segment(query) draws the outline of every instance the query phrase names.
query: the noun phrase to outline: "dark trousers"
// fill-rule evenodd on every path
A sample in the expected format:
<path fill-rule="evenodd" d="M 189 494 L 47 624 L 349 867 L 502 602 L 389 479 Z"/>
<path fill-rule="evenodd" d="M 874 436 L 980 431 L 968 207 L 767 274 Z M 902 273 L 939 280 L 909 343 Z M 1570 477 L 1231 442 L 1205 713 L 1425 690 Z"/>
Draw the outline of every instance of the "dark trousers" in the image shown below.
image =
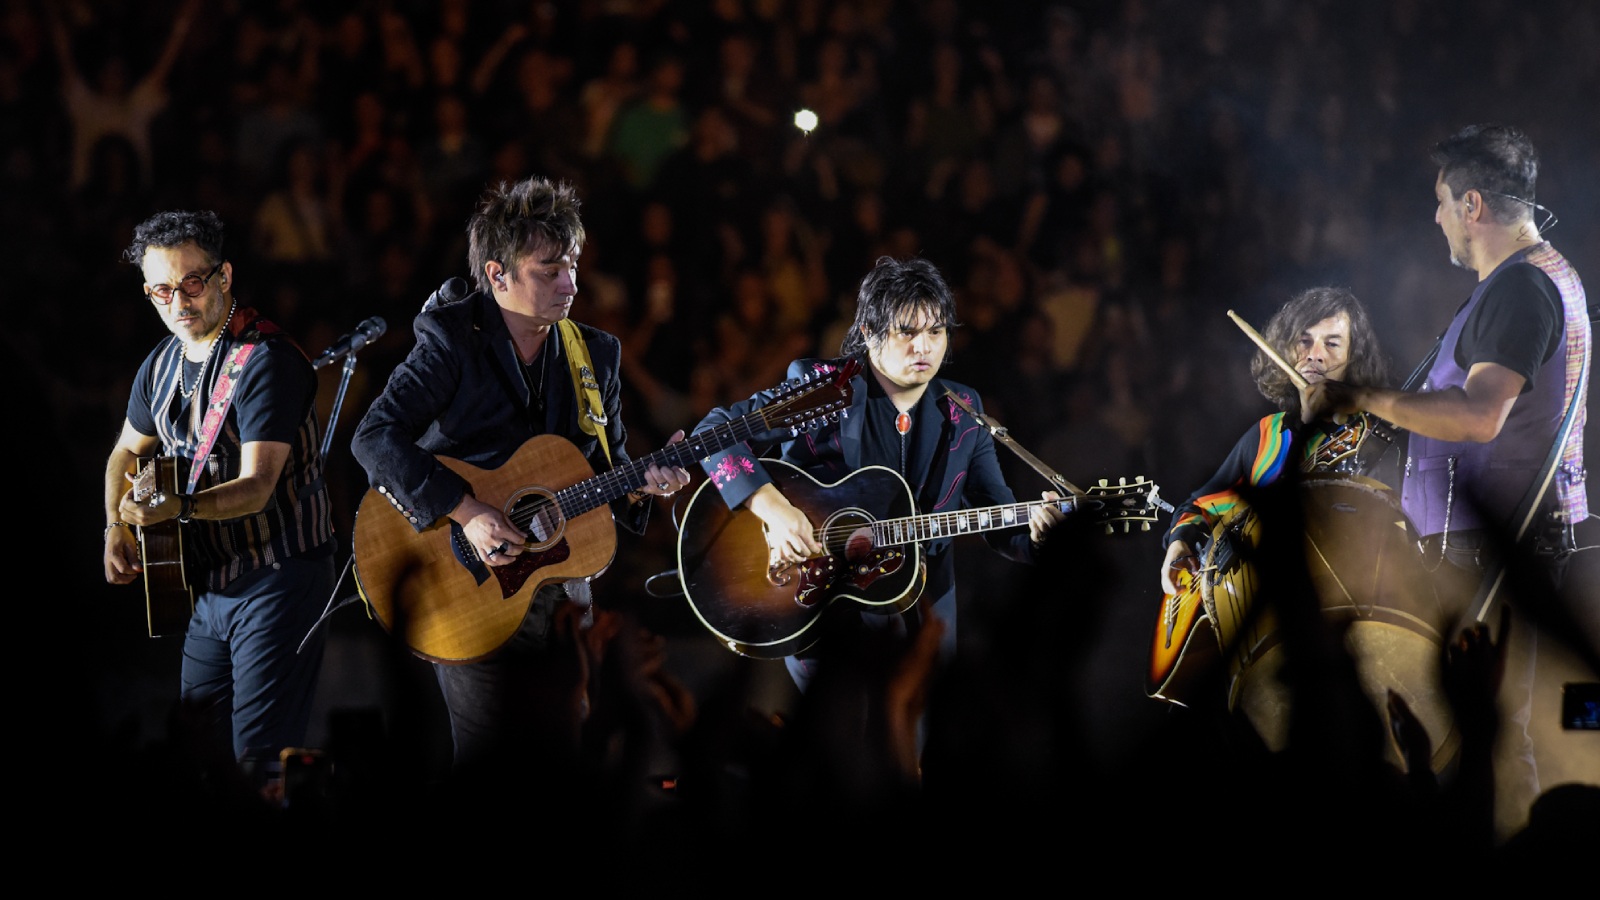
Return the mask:
<path fill-rule="evenodd" d="M 460 664 L 433 664 L 448 715 L 454 750 L 454 772 L 459 776 L 494 773 L 498 777 L 508 767 L 525 768 L 575 748 L 581 715 L 582 680 L 576 656 L 552 637 L 552 623 L 557 606 L 568 601 L 564 585 L 554 584 L 538 589 L 517 632 L 501 647 L 482 660 Z"/>
<path fill-rule="evenodd" d="M 196 717 L 211 735 L 231 730 L 232 751 L 238 760 L 256 757 L 275 760 L 282 748 L 302 745 L 306 737 L 325 646 L 325 632 L 315 626 L 333 591 L 335 576 L 331 552 L 288 559 L 238 578 L 224 590 L 200 593 L 185 639 L 180 674 L 180 698 L 186 712 Z"/>

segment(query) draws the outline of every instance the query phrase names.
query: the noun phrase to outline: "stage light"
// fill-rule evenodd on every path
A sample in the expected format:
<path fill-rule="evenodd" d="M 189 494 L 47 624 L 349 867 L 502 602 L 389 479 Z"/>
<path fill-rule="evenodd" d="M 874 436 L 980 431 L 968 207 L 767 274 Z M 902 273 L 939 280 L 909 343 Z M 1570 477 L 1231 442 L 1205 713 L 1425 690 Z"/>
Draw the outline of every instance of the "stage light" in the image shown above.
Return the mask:
<path fill-rule="evenodd" d="M 818 126 L 818 117 L 814 112 L 808 109 L 801 109 L 795 113 L 794 120 L 795 126 L 808 134 Z"/>

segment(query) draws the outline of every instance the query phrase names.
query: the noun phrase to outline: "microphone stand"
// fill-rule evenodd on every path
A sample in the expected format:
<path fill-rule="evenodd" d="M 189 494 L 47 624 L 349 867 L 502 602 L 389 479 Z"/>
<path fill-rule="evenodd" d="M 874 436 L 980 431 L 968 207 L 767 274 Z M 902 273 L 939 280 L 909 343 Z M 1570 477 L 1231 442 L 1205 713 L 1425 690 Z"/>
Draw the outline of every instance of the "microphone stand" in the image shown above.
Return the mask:
<path fill-rule="evenodd" d="M 347 390 L 355 369 L 357 354 L 353 351 L 346 354 L 334 403 L 330 414 L 321 449 L 322 456 L 325 460 L 329 452 L 334 431 Z"/>
<path fill-rule="evenodd" d="M 355 368 L 357 351 L 352 350 L 345 354 L 335 400 L 330 413 L 321 448 L 325 466 L 336 425 Z M 308 631 L 297 650 L 303 650 L 306 644 L 332 613 L 353 601 L 359 596 L 359 591 L 339 602 L 339 589 L 353 565 L 354 558 L 353 553 L 340 572 L 324 611 Z"/>

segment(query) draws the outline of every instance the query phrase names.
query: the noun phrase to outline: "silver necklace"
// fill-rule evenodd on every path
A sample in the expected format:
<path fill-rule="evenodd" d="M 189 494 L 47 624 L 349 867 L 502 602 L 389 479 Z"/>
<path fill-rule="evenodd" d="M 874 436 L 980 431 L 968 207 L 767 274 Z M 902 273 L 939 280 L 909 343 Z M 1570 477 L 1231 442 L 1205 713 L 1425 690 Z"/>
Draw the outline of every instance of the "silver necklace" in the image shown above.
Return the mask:
<path fill-rule="evenodd" d="M 175 380 L 180 394 L 186 400 L 190 399 L 199 389 L 205 378 L 223 330 L 228 326 L 234 313 L 235 303 L 231 301 L 229 312 L 222 325 L 222 329 L 211 339 L 206 356 L 201 363 L 192 387 L 186 387 L 183 376 L 183 364 L 186 358 L 182 341 L 177 342 L 178 354 L 177 364 L 175 368 Z"/>

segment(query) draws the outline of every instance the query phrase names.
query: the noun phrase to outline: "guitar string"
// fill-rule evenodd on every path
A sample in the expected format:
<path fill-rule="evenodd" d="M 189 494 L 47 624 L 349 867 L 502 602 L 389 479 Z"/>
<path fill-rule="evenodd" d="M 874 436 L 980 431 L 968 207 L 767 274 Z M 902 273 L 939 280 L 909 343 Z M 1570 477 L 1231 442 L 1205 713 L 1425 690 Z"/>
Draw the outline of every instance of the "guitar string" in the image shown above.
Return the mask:
<path fill-rule="evenodd" d="M 670 458 L 675 465 L 683 466 L 705 454 L 697 452 L 696 457 L 684 457 L 684 451 L 705 444 L 705 440 L 676 443 L 622 467 L 557 491 L 552 494 L 556 510 L 569 511 L 568 518 L 583 514 L 643 485 L 643 474 L 651 464 Z M 754 426 L 755 421 L 760 421 L 762 432 L 771 430 L 770 413 L 781 411 L 793 402 L 833 383 L 837 386 L 844 378 L 836 378 L 829 381 L 822 381 L 774 404 L 755 410 L 739 419 L 706 430 L 714 435 L 719 430 L 724 430 L 731 439 L 724 447 L 741 440 L 747 440 L 759 433 Z M 529 526 L 552 506 L 550 500 L 543 500 L 514 511 L 508 517 L 521 531 L 528 532 Z M 582 486 L 594 483 L 594 489 L 579 490 Z"/>
<path fill-rule="evenodd" d="M 1001 521 L 1005 512 L 1016 514 L 1029 513 L 1036 507 L 1073 502 L 1066 500 L 1056 501 L 1037 501 L 950 513 L 945 513 L 880 520 L 856 526 L 829 526 L 813 531 L 814 536 L 824 545 L 830 540 L 853 534 L 863 527 L 867 527 L 878 533 L 909 532 L 916 530 L 920 534 L 930 538 L 945 534 L 963 534 L 1026 525 L 1026 517 L 995 526 L 994 521 Z M 991 524 L 976 523 L 964 529 L 955 524 L 962 520 L 981 520 L 984 513 L 990 513 Z M 940 522 L 946 530 L 941 532 L 927 527 Z"/>
<path fill-rule="evenodd" d="M 1073 512 L 1084 497 L 1052 501 L 1044 500 L 953 512 L 879 520 L 857 526 L 827 526 L 814 530 L 813 535 L 820 543 L 826 544 L 830 541 L 856 533 L 862 527 L 869 527 L 877 534 L 890 534 L 901 531 L 908 532 L 916 530 L 918 536 L 909 540 L 915 540 L 949 534 L 959 535 L 1028 524 L 1025 517 L 1009 523 L 1003 522 L 1003 513 L 1028 514 L 1036 507 L 1066 504 L 1074 508 L 1063 512 Z M 957 524 L 963 520 L 974 521 L 973 526 L 963 529 Z M 945 530 L 941 531 L 928 527 L 940 523 Z M 987 513 L 990 517 L 990 524 L 983 524 L 982 519 Z M 998 526 L 993 521 L 1002 521 Z"/>
<path fill-rule="evenodd" d="M 694 460 L 683 455 L 690 447 L 706 443 L 703 439 L 690 444 L 686 441 L 671 445 L 618 469 L 611 470 L 585 482 L 554 492 L 554 505 L 562 510 L 571 510 L 567 517 L 580 515 L 624 494 L 641 484 L 644 471 L 651 465 L 671 457 L 674 463 L 681 466 Z M 758 418 L 762 423 L 762 430 L 766 430 L 767 412 L 764 408 L 739 419 L 707 430 L 713 434 L 719 429 L 726 430 L 733 441 L 748 439 L 759 433 L 752 424 Z M 530 525 L 552 506 L 549 500 L 542 500 L 514 512 L 510 517 L 519 530 L 527 532 Z M 579 486 L 592 482 L 596 489 L 578 491 Z M 609 497 L 596 502 L 597 497 Z"/>

